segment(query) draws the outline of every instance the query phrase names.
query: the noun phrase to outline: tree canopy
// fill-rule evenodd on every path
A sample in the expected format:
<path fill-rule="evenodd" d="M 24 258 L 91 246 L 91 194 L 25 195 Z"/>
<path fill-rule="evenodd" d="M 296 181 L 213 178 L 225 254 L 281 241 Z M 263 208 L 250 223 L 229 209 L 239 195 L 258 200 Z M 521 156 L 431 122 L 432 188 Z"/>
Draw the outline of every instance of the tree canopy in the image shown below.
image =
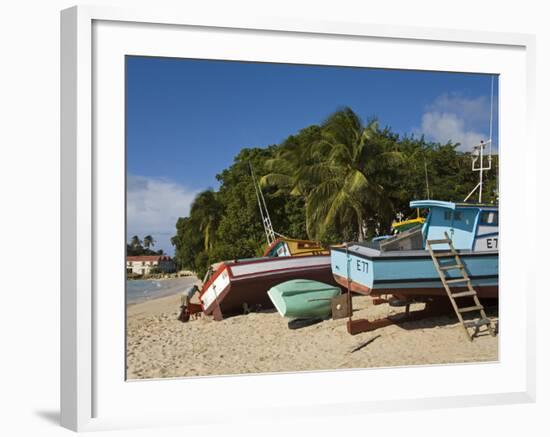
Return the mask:
<path fill-rule="evenodd" d="M 127 256 L 132 256 L 155 255 L 164 255 L 164 251 L 161 249 L 155 251 L 150 248 L 154 246 L 155 242 L 154 238 L 150 235 L 145 236 L 142 241 L 137 235 L 134 235 L 126 246 L 126 252 Z"/>
<path fill-rule="evenodd" d="M 330 116 L 323 124 L 306 127 L 279 144 L 263 148 L 244 148 L 235 157 L 232 165 L 216 175 L 221 187 L 216 191 L 210 189 L 197 194 L 188 216 L 179 218 L 176 224 L 176 234 L 171 240 L 175 248 L 175 258 L 180 267 L 190 269 L 202 277 L 210 264 L 225 260 L 258 256 L 265 250 L 266 241 L 249 165 L 253 168 L 261 186 L 275 231 L 290 238 L 313 239 L 328 244 L 367 239 L 390 232 L 392 222 L 398 214 L 411 215 L 410 200 L 429 198 L 462 202 L 478 182 L 478 174 L 471 171 L 471 154 L 457 151 L 459 144 L 440 144 L 409 136 L 401 137 L 388 127 L 381 128 L 378 120 L 372 119 L 365 123 L 349 108 L 343 108 Z M 483 200 L 494 203 L 498 200 L 497 181 L 498 156 L 493 156 L 493 170 L 485 174 Z"/>

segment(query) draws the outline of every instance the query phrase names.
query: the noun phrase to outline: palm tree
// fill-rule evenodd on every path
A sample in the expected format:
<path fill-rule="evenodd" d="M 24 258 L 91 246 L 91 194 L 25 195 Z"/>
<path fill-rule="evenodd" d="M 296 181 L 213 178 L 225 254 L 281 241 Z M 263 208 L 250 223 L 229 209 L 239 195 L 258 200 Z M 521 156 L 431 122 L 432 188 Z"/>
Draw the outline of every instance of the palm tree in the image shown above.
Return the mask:
<path fill-rule="evenodd" d="M 199 193 L 195 198 L 191 207 L 191 212 L 190 216 L 196 223 L 200 232 L 202 233 L 204 240 L 204 249 L 208 250 L 212 248 L 216 239 L 216 233 L 221 217 L 223 209 L 221 204 L 218 199 L 217 193 L 210 189 Z"/>
<path fill-rule="evenodd" d="M 144 247 L 147 249 L 155 245 L 155 241 L 151 235 L 148 235 L 144 237 L 143 242 Z"/>
<path fill-rule="evenodd" d="M 307 168 L 314 163 L 312 152 L 312 147 L 320 140 L 320 130 L 318 126 L 311 126 L 300 131 L 297 135 L 288 137 L 278 151 L 275 157 L 266 161 L 266 169 L 270 172 L 259 180 L 262 186 L 277 186 L 279 190 L 284 189 L 292 195 L 305 198 L 312 187 L 307 178 Z"/>
<path fill-rule="evenodd" d="M 309 233 L 319 236 L 330 226 L 337 223 L 355 226 L 358 241 L 364 240 L 366 219 L 371 218 L 378 212 L 386 213 L 391 207 L 383 187 L 378 181 L 378 177 L 392 160 L 401 160 L 400 153 L 381 137 L 377 120 L 372 120 L 365 126 L 357 115 L 349 108 L 345 108 L 331 115 L 322 126 L 321 139 L 311 150 L 319 162 L 302 170 L 304 175 L 314 188 L 308 194 L 306 205 L 306 214 Z"/>
<path fill-rule="evenodd" d="M 130 246 L 131 244 L 132 249 L 137 249 L 142 247 L 142 242 L 137 235 L 134 235 L 131 239 Z"/>

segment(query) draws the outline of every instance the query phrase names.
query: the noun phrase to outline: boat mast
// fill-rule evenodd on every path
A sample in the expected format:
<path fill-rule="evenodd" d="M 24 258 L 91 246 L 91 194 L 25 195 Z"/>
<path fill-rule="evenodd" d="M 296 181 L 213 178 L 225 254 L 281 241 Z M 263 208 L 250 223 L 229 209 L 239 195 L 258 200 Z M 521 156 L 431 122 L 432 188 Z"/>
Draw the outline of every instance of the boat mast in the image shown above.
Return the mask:
<path fill-rule="evenodd" d="M 483 153 L 486 146 L 491 144 L 491 139 L 485 142 L 481 140 L 479 145 L 474 147 L 474 157 L 472 161 L 472 171 L 479 171 L 479 183 L 475 187 L 468 195 L 464 200 L 465 203 L 479 187 L 478 203 L 482 203 L 483 184 L 483 172 L 486 171 L 491 170 L 492 164 L 491 154 L 489 153 L 488 161 L 488 165 L 484 167 Z M 479 160 L 480 162 L 478 168 L 475 163 Z"/>
<path fill-rule="evenodd" d="M 427 164 L 425 154 L 424 157 L 424 165 L 425 175 L 426 189 L 426 193 L 427 199 L 430 199 L 429 182 L 428 177 Z"/>
<path fill-rule="evenodd" d="M 264 229 L 266 236 L 268 246 L 272 244 L 276 238 L 276 234 L 273 228 L 272 224 L 264 197 L 260 187 L 256 179 L 251 162 L 249 160 L 249 166 L 252 179 L 256 195 Z"/>
<path fill-rule="evenodd" d="M 492 138 L 493 116 L 493 108 L 494 76 L 491 76 L 491 91 L 490 114 L 489 139 L 485 143 L 482 139 L 479 145 L 473 147 L 474 149 L 472 163 L 472 171 L 479 171 L 479 182 L 463 201 L 466 202 L 479 187 L 478 203 L 482 203 L 483 183 L 483 172 L 491 170 L 492 166 Z M 484 149 L 489 144 L 488 164 L 484 167 Z M 479 159 L 479 166 L 476 167 L 476 164 Z"/>

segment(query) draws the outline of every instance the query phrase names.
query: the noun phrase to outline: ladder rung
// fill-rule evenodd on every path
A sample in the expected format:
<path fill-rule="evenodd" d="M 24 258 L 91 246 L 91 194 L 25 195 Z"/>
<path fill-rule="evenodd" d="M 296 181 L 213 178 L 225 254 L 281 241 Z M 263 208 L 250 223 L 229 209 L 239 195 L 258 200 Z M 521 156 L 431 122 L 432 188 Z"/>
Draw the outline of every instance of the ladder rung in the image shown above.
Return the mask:
<path fill-rule="evenodd" d="M 434 240 L 430 240 L 426 241 L 431 245 L 438 244 L 447 244 L 451 243 L 451 240 L 449 239 L 436 239 Z"/>
<path fill-rule="evenodd" d="M 464 292 L 460 292 L 452 294 L 450 295 L 454 298 L 458 298 L 462 297 L 473 296 L 477 294 L 475 291 L 466 291 Z"/>
<path fill-rule="evenodd" d="M 482 318 L 482 319 L 471 321 L 464 321 L 463 323 L 464 327 L 468 328 L 475 327 L 473 328 L 491 324 L 491 320 L 487 318 Z"/>
<path fill-rule="evenodd" d="M 458 308 L 458 312 L 462 313 L 466 312 L 470 312 L 474 311 L 483 310 L 484 308 L 484 307 L 480 305 L 478 305 L 474 306 L 461 308 Z"/>
<path fill-rule="evenodd" d="M 462 269 L 463 267 L 462 265 L 458 264 L 452 264 L 454 265 L 440 266 L 439 265 L 440 270 L 444 271 L 447 270 L 458 269 Z"/>
<path fill-rule="evenodd" d="M 447 257 L 456 256 L 456 253 L 452 252 L 436 252 L 435 251 L 434 256 L 439 258 L 440 257 Z"/>
<path fill-rule="evenodd" d="M 466 278 L 448 279 L 447 279 L 444 281 L 448 284 L 451 284 L 463 282 L 468 282 L 470 279 L 466 277 Z"/>

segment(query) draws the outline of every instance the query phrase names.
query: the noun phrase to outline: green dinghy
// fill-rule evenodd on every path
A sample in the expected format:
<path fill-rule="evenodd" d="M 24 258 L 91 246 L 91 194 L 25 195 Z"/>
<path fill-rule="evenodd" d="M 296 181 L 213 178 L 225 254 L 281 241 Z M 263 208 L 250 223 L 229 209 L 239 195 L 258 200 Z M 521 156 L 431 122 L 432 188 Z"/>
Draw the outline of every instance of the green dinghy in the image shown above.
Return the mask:
<path fill-rule="evenodd" d="M 281 283 L 273 287 L 268 291 L 268 295 L 281 316 L 291 318 L 297 318 L 328 317 L 331 313 L 331 299 L 341 293 L 341 288 L 312 280 L 298 279 Z"/>

